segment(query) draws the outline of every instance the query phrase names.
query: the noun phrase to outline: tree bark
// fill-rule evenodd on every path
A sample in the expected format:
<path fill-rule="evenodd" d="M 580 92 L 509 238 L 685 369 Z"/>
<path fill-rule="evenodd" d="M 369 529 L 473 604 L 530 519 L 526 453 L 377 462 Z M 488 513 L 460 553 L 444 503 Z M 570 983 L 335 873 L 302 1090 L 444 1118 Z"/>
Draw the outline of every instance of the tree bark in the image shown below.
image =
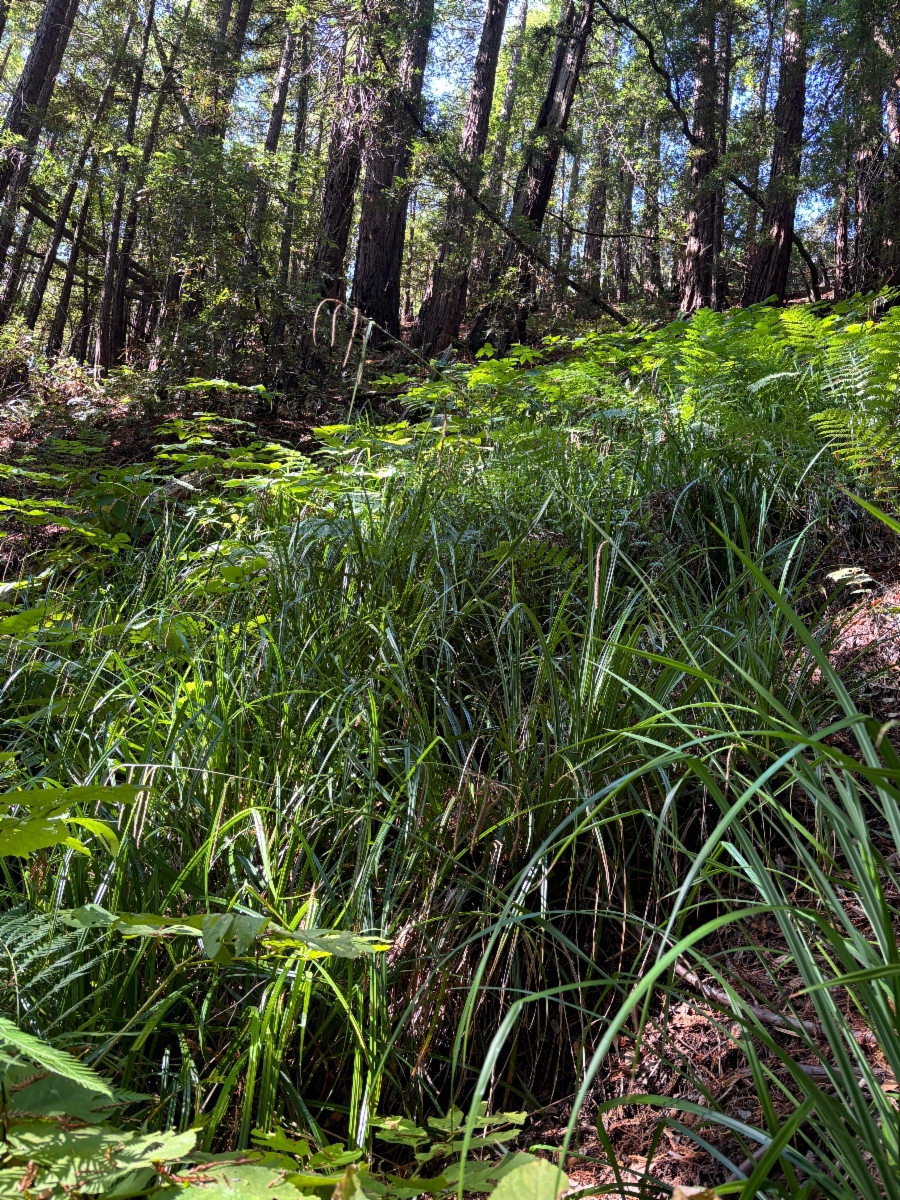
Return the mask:
<path fill-rule="evenodd" d="M 324 297 L 342 298 L 345 286 L 344 267 L 362 158 L 362 142 L 368 107 L 368 84 L 366 78 L 370 68 L 370 55 L 364 36 L 360 32 L 356 46 L 351 76 L 345 86 L 331 134 L 322 200 L 322 218 L 312 258 L 311 279 L 314 290 Z"/>
<path fill-rule="evenodd" d="M 720 104 L 718 134 L 717 161 L 721 163 L 725 159 L 731 108 L 732 65 L 734 10 L 731 4 L 727 1 L 720 15 L 720 32 L 717 40 L 718 54 L 717 66 L 720 89 Z M 712 307 L 718 311 L 723 311 L 727 302 L 728 278 L 723 259 L 725 247 L 725 217 L 726 179 L 720 178 L 717 182 L 715 190 L 715 215 L 713 231 L 713 290 Z"/>
<path fill-rule="evenodd" d="M 597 152 L 594 177 L 588 203 L 583 260 L 584 273 L 588 282 L 595 288 L 600 288 L 602 280 L 602 263 L 605 237 L 608 196 L 608 174 L 610 162 L 609 140 L 604 138 Z"/>
<path fill-rule="evenodd" d="M 106 374 L 112 364 L 117 349 L 113 331 L 113 307 L 119 263 L 119 242 L 126 185 L 130 168 L 128 156 L 120 155 L 116 186 L 113 199 L 97 322 L 94 368 L 96 378 Z M 139 103 L 155 8 L 155 0 L 150 0 L 146 20 L 139 59 L 135 71 L 127 118 L 124 142 L 127 146 L 133 145 Z"/>
<path fill-rule="evenodd" d="M 277 153 L 285 112 L 295 49 L 295 36 L 289 29 L 286 34 L 273 84 L 272 102 L 266 136 L 263 148 L 265 154 L 271 156 Z M 261 248 L 259 244 L 268 205 L 269 186 L 267 181 L 261 179 L 256 189 L 248 225 L 248 231 L 245 249 L 245 263 L 259 269 L 262 262 Z"/>
<path fill-rule="evenodd" d="M 17 211 L 30 179 L 34 155 L 44 124 L 45 115 L 52 96 L 56 80 L 79 6 L 79 0 L 68 0 L 60 22 L 49 31 L 55 35 L 47 56 L 39 55 L 35 70 L 39 67 L 44 70 L 33 106 L 24 106 L 15 117 L 16 99 L 21 94 L 31 96 L 36 90 L 30 81 L 20 81 L 7 118 L 7 134 L 14 134 L 24 140 L 11 151 L 4 152 L 11 157 L 0 156 L 0 198 L 6 198 L 0 221 L 0 269 L 4 263 L 14 235 Z M 22 77 L 28 75 L 33 57 L 37 54 L 39 37 L 44 23 L 43 18 Z"/>
<path fill-rule="evenodd" d="M 767 33 L 758 93 L 758 116 L 757 121 L 758 135 L 761 142 L 765 139 L 768 102 L 768 94 L 774 45 L 774 19 L 771 3 L 767 1 L 766 7 L 767 25 Z M 757 228 L 759 217 L 759 208 L 755 200 L 751 199 L 748 205 L 748 210 L 743 267 L 745 287 L 752 269 L 756 250 Z M 760 184 L 761 157 L 754 154 L 750 179 L 752 190 L 758 193 Z"/>
<path fill-rule="evenodd" d="M 395 337 L 400 335 L 400 296 L 409 189 L 407 178 L 412 160 L 412 146 L 416 128 L 414 116 L 420 106 L 425 65 L 431 36 L 434 10 L 434 0 L 412 0 L 408 29 L 399 67 L 399 86 L 391 91 L 383 104 L 380 118 L 369 140 L 359 222 L 359 236 L 351 299 L 364 315 Z M 373 329 L 373 345 L 379 342 L 378 331 Z"/>
<path fill-rule="evenodd" d="M 62 346 L 63 336 L 78 264 L 82 248 L 84 232 L 88 216 L 96 163 L 92 162 L 91 168 L 84 186 L 83 197 L 72 240 L 68 262 L 59 297 L 47 341 L 47 357 L 56 357 Z"/>
<path fill-rule="evenodd" d="M 287 182 L 278 260 L 272 318 L 267 347 L 267 352 L 276 372 L 284 351 L 286 300 L 284 293 L 289 280 L 296 206 L 296 197 L 301 161 L 306 143 L 309 101 L 309 76 L 311 52 L 311 29 L 306 25 L 300 36 L 300 79 L 297 91 L 296 110 Z"/>
<path fill-rule="evenodd" d="M 569 286 L 566 278 L 570 272 L 574 234 L 574 221 L 577 214 L 577 207 L 580 188 L 581 154 L 581 131 L 578 135 L 578 147 L 573 156 L 567 191 L 562 198 L 557 257 L 558 263 L 558 272 L 555 284 L 555 295 L 558 300 L 563 300 L 567 294 Z"/>
<path fill-rule="evenodd" d="M 495 208 L 500 208 L 503 190 L 503 178 L 512 118 L 514 111 L 524 46 L 528 11 L 528 0 L 520 0 L 519 12 L 515 29 L 512 36 L 509 65 L 485 190 L 486 201 Z M 470 276 L 471 280 L 483 281 L 490 276 L 493 245 L 493 226 L 482 216 L 477 227 L 476 246 Z"/>
<path fill-rule="evenodd" d="M 593 21 L 594 0 L 581 0 L 578 6 L 569 0 L 561 21 L 543 102 L 528 144 L 514 194 L 511 219 L 517 233 L 529 241 L 538 242 L 552 191 L 555 175 Z M 514 314 L 508 302 L 488 306 L 479 315 L 469 339 L 472 348 L 478 350 L 492 334 L 493 344 L 502 349 L 509 345 L 510 317 L 514 317 L 517 337 L 524 338 L 532 284 L 532 275 L 529 259 L 511 239 L 507 244 L 495 278 L 496 284 L 509 270 L 514 272 Z"/>
<path fill-rule="evenodd" d="M 126 340 L 126 287 L 132 264 L 132 256 L 137 233 L 137 226 L 140 204 L 140 193 L 155 150 L 164 107 L 172 91 L 172 85 L 184 35 L 189 21 L 193 0 L 188 0 L 170 57 L 166 60 L 161 57 L 163 72 L 149 126 L 144 142 L 141 161 L 132 191 L 131 203 L 125 221 L 118 261 L 111 316 L 111 358 L 114 362 L 121 356 Z"/>
<path fill-rule="evenodd" d="M 23 70 L 4 121 L 4 132 L 8 138 L 26 138 L 32 147 L 42 127 L 44 110 L 50 97 L 77 10 L 77 0 L 46 0 L 38 26 Z M 4 198 L 24 151 L 18 146 L 0 151 L 0 201 Z"/>
<path fill-rule="evenodd" d="M 14 252 L 10 260 L 0 296 L 0 324 L 4 324 L 9 319 L 21 286 L 25 257 L 29 247 L 35 219 L 33 211 L 27 211 L 16 244 Z"/>
<path fill-rule="evenodd" d="M 460 325 L 464 316 L 477 207 L 466 190 L 458 181 L 450 191 L 440 246 L 419 314 L 415 340 L 437 354 L 458 337 Z M 509 0 L 488 0 L 473 72 L 471 91 L 464 120 L 459 155 L 471 189 L 477 192 L 481 183 L 482 159 L 486 148 L 497 66 Z M 515 75 L 511 74 L 509 82 L 514 87 Z"/>
<path fill-rule="evenodd" d="M 614 250 L 616 288 L 616 299 L 620 302 L 627 302 L 630 298 L 631 266 L 631 241 L 633 221 L 633 209 L 634 175 L 623 158 L 618 169 L 618 194 L 617 233 Z"/>
<path fill-rule="evenodd" d="M 900 281 L 900 69 L 895 65 L 893 72 L 894 76 L 888 89 L 886 109 L 887 123 L 887 153 L 884 207 L 884 233 L 881 246 L 881 271 L 884 283 L 889 286 L 896 286 Z"/>
<path fill-rule="evenodd" d="M 45 293 L 60 245 L 64 238 L 69 215 L 89 156 L 94 136 L 93 128 L 84 141 L 74 168 L 70 173 L 70 182 L 60 204 L 43 259 L 34 280 L 24 316 L 26 326 L 31 329 L 35 328 L 43 302 Z M 112 67 L 109 78 L 95 110 L 93 124 L 95 129 L 100 125 L 112 100 L 119 71 L 130 40 L 135 17 L 130 16 L 123 36 L 121 48 Z"/>
<path fill-rule="evenodd" d="M 805 0 L 786 0 L 778 96 L 774 116 L 775 136 L 762 222 L 764 237 L 760 244 L 744 291 L 743 304 L 747 305 L 763 301 L 773 295 L 781 303 L 785 297 L 791 253 L 801 161 L 805 110 L 807 61 L 805 35 Z"/>
<path fill-rule="evenodd" d="M 307 27 L 302 34 L 301 51 L 301 76 L 297 94 L 295 123 L 294 127 L 279 255 L 277 278 L 279 286 L 283 287 L 288 282 L 296 206 L 296 196 L 300 164 L 306 142 L 309 100 L 310 33 Z"/>
<path fill-rule="evenodd" d="M 710 177 L 718 163 L 718 148 L 716 136 L 718 88 L 716 57 L 717 0 L 704 0 L 699 12 L 698 59 L 695 83 L 692 131 L 696 140 L 690 149 L 689 184 L 690 206 L 687 219 L 687 236 L 682 272 L 681 310 L 691 312 L 712 304 L 717 211 L 716 188 Z"/>

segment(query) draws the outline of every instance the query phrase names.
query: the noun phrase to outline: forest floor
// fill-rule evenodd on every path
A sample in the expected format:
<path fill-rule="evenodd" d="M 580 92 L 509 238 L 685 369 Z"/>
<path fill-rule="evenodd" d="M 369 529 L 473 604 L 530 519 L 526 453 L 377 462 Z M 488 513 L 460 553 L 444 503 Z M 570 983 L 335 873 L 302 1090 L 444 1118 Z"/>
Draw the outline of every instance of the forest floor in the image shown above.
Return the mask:
<path fill-rule="evenodd" d="M 652 942 L 692 861 L 702 882 L 688 904 L 683 955 L 642 1016 L 637 1001 L 620 1025 L 580 1112 L 565 1166 L 573 1187 L 656 1197 L 672 1184 L 707 1186 L 752 1173 L 780 1126 L 817 1172 L 844 1169 L 816 1108 L 866 1095 L 896 1105 L 900 1052 L 875 1026 L 876 997 L 837 1002 L 806 990 L 823 963 L 819 946 L 797 935 L 808 910 L 823 914 L 860 961 L 877 961 L 877 921 L 900 933 L 900 845 L 888 811 L 865 781 L 891 779 L 900 745 L 900 557 L 890 524 L 860 515 L 847 496 L 857 481 L 818 444 L 807 414 L 814 403 L 790 393 L 752 418 L 728 410 L 717 375 L 753 364 L 748 408 L 781 360 L 755 327 L 712 329 L 713 369 L 663 331 L 649 353 L 637 336 L 548 351 L 544 361 L 462 363 L 449 381 L 424 378 L 358 393 L 354 419 L 345 421 L 353 379 L 327 378 L 319 394 L 275 414 L 254 395 L 179 390 L 160 400 L 141 377 L 99 386 L 75 368 L 26 394 L 14 380 L 0 425 L 1 502 L 7 503 L 2 621 L 35 620 L 9 640 L 8 730 L 20 761 L 79 781 L 110 757 L 109 737 L 167 782 L 153 820 L 143 813 L 139 868 L 118 881 L 122 910 L 149 913 L 161 902 L 193 912 L 203 894 L 254 908 L 260 897 L 293 921 L 295 895 L 323 896 L 321 921 L 386 931 L 384 1023 L 369 1032 L 392 1067 L 388 1113 L 408 1104 L 399 1082 L 416 1062 L 443 1079 L 467 988 L 482 989 L 469 1037 L 486 1056 L 502 1009 L 468 955 L 515 911 L 558 921 L 558 941 L 510 932 L 483 969 L 538 995 L 549 978 L 568 988 L 581 918 L 606 906 L 583 944 L 617 987 L 640 988 Z M 252 1120 L 271 1121 L 275 1102 L 297 1128 L 352 1140 L 362 1061 L 347 1038 L 345 989 L 362 1015 L 368 994 L 350 969 L 314 996 L 316 1038 L 303 1061 L 316 1123 L 269 1070 L 270 1098 L 258 1119 L 239 1089 L 239 1055 L 255 1025 L 233 1022 L 258 985 L 259 959 L 229 963 L 222 993 L 208 991 L 208 963 L 183 957 L 185 1006 L 156 1016 L 138 1072 L 158 1114 L 166 1097 L 157 1060 L 177 1029 L 193 1069 L 167 1084 L 185 1122 L 202 1092 L 215 1148 L 246 1147 Z M 502 1103 L 530 1108 L 524 1132 L 506 1147 L 546 1155 L 563 1143 L 576 1089 L 612 1011 L 602 990 L 596 1002 L 534 1010 L 497 1087 Z M 600 815 L 579 858 L 565 839 L 568 804 L 635 770 L 643 782 L 613 826 Z M 94 902 L 98 881 L 43 859 L 23 880 L 35 912 L 51 911 L 64 884 L 71 904 Z M 761 828 L 728 815 L 739 794 L 750 798 L 786 743 L 803 759 L 766 799 Z M 359 843 L 409 792 L 410 762 L 426 761 L 415 842 L 401 852 L 400 816 Z M 371 920 L 371 892 L 354 890 L 362 854 L 377 894 L 390 854 L 397 910 Z M 280 813 L 282 784 L 330 758 L 311 800 Z M 299 830 L 313 848 L 299 882 L 266 882 L 270 863 L 290 862 Z M 712 396 L 700 419 L 655 383 L 670 352 L 681 394 Z M 560 871 L 542 892 L 527 855 L 558 838 Z M 859 887 L 859 840 L 882 867 L 877 902 Z M 172 863 L 201 862 L 205 872 L 174 898 Z M 143 950 L 128 942 L 109 971 L 126 985 Z M 420 1013 L 405 1006 L 429 962 L 457 964 L 417 993 Z M 145 1011 L 124 989 L 109 1020 L 138 1021 Z M 471 723 L 484 747 L 456 756 L 457 722 Z M 285 1078 L 301 1069 L 286 1034 L 259 1044 L 282 1047 Z M 742 863 L 758 853 L 762 867 L 736 870 L 708 850 L 715 841 Z M 706 745 L 702 791 L 691 791 L 692 746 Z M 218 1004 L 202 1037 L 191 1025 L 205 995 Z M 368 362 L 368 375 L 397 378 L 399 358 Z M 657 788 L 665 771 L 686 780 L 683 800 Z M 856 813 L 850 826 L 830 807 L 838 795 Z M 853 1062 L 835 1060 L 835 1021 Z M 447 922 L 447 907 L 471 891 L 464 913 Z M 731 342 L 750 335 L 759 361 Z M 873 740 L 861 767 L 860 735 Z M 691 943 L 699 922 L 716 926 Z"/>

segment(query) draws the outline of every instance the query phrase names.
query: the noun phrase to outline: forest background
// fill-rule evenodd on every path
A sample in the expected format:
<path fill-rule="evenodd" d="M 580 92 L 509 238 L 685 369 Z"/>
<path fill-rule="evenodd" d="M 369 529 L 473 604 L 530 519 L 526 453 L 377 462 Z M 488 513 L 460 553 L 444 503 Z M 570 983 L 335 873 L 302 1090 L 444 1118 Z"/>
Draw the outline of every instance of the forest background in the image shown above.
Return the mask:
<path fill-rule="evenodd" d="M 0 201 L 1 320 L 19 320 L 53 356 L 63 349 L 101 375 L 122 362 L 178 377 L 222 375 L 290 391 L 309 364 L 311 317 L 321 297 L 343 298 L 388 333 L 439 354 L 466 332 L 470 348 L 525 339 L 529 313 L 545 334 L 566 318 L 655 316 L 784 298 L 838 299 L 896 281 L 900 131 L 896 13 L 875 4 L 657 4 L 619 9 L 603 0 L 563 7 L 416 3 L 258 9 L 248 0 L 124 9 L 57 3 L 3 5 L 1 81 L 7 95 Z"/>
<path fill-rule="evenodd" d="M 260 0 L 0 0 L 0 561 L 0 1200 L 205 1193 L 207 1200 L 408 1200 L 494 1193 L 497 1200 L 555 1200 L 561 1191 L 645 1198 L 704 1184 L 723 1196 L 900 1200 L 900 573 L 897 552 L 900 451 L 900 12 L 860 1 L 614 0 L 390 0 L 285 6 Z"/>

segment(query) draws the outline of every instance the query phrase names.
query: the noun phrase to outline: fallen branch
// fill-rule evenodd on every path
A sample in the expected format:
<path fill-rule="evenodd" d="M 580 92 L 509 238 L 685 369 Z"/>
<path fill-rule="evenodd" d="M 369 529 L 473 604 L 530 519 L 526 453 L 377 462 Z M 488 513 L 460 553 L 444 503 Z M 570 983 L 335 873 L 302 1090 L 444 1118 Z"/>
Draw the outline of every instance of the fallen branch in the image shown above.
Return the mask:
<path fill-rule="evenodd" d="M 795 1032 L 807 1032 L 810 1036 L 820 1038 L 824 1036 L 821 1027 L 818 1023 L 785 1016 L 772 1010 L 741 1000 L 742 1007 L 762 1023 L 778 1028 L 790 1029 Z M 733 1007 L 733 998 L 726 992 L 703 983 L 695 974 L 677 962 L 674 969 L 676 975 L 706 999 L 729 1008 Z"/>

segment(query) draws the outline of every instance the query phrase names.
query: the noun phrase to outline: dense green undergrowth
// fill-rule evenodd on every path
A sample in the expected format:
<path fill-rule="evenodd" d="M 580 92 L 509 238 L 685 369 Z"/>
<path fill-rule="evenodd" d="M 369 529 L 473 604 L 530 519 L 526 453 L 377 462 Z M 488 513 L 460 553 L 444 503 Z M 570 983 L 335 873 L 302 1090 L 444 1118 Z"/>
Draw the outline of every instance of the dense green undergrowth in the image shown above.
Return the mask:
<path fill-rule="evenodd" d="M 153 1188 L 207 1187 L 203 1156 L 269 1147 L 228 1191 L 330 1194 L 340 1173 L 342 1195 L 487 1192 L 545 1142 L 516 1116 L 561 1101 L 568 1126 L 561 1163 L 591 1163 L 614 1194 L 664 1194 L 676 1175 L 655 1156 L 667 1128 L 702 1150 L 692 1178 L 746 1195 L 900 1196 L 898 880 L 900 769 L 890 727 L 894 687 L 829 659 L 844 602 L 828 572 L 896 563 L 898 320 L 893 310 L 877 324 L 849 308 L 825 318 L 804 308 L 707 315 L 657 331 L 604 334 L 379 382 L 407 414 L 389 425 L 368 413 L 319 431 L 316 456 L 259 440 L 251 426 L 213 412 L 167 421 L 152 461 L 111 468 L 94 425 L 36 440 L 2 469 L 13 573 L 2 584 L 3 693 L 2 1008 L 19 1029 L 109 1078 L 120 1107 L 103 1119 L 129 1138 L 188 1138 L 191 1144 L 146 1143 L 135 1169 L 64 1178 L 27 1146 L 0 1173 L 0 1187 L 126 1196 Z M 665 1037 L 678 1003 L 710 1010 L 724 1068 L 745 1080 L 739 1105 Z M 614 1115 L 656 1112 L 641 1168 L 623 1166 Z M 552 1195 L 559 1180 L 534 1177 L 534 1195 Z M 484 1127 L 485 1114 L 514 1114 L 514 1124 Z M 197 381 L 194 395 L 215 398 L 222 386 Z M 611 1071 L 627 1043 L 630 1069 Z M 8 1060 L 21 1075 L 28 1048 Z"/>

